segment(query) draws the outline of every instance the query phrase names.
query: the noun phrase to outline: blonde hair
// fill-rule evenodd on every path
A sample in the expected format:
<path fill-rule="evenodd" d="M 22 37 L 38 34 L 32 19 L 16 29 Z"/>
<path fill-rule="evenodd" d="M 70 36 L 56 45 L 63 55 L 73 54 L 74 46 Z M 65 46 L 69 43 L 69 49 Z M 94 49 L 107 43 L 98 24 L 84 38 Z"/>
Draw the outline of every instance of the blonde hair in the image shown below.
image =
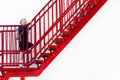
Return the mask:
<path fill-rule="evenodd" d="M 26 21 L 27 24 L 27 20 L 24 18 L 23 17 L 20 21 L 20 23 L 21 25 L 23 21 Z"/>

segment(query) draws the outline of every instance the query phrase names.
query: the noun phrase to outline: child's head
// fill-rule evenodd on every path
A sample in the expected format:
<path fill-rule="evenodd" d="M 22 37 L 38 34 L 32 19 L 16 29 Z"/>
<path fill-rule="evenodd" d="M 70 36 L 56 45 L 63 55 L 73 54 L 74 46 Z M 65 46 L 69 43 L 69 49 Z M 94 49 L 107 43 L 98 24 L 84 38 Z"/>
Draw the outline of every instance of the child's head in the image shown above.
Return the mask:
<path fill-rule="evenodd" d="M 27 20 L 24 18 L 20 20 L 20 24 L 22 25 L 26 25 L 27 24 Z"/>

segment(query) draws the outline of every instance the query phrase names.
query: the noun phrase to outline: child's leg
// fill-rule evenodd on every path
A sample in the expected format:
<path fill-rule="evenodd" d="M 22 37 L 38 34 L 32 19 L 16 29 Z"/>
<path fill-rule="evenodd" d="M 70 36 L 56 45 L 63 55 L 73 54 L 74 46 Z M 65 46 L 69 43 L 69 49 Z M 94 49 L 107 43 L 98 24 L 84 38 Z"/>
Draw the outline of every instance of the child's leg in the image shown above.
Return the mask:
<path fill-rule="evenodd" d="M 23 62 L 23 56 L 24 58 L 23 54 L 23 53 L 24 52 L 20 51 L 20 62 Z"/>
<path fill-rule="evenodd" d="M 29 59 L 30 59 L 34 58 L 35 54 L 34 53 L 34 48 L 30 48 L 28 49 L 29 51 Z"/>
<path fill-rule="evenodd" d="M 29 42 L 28 43 L 28 50 L 32 50 L 29 52 L 34 53 L 34 48 L 32 48 L 33 44 Z"/>
<path fill-rule="evenodd" d="M 22 68 L 24 67 L 23 63 L 24 55 L 24 54 L 21 50 L 20 53 L 20 62 L 19 67 Z"/>

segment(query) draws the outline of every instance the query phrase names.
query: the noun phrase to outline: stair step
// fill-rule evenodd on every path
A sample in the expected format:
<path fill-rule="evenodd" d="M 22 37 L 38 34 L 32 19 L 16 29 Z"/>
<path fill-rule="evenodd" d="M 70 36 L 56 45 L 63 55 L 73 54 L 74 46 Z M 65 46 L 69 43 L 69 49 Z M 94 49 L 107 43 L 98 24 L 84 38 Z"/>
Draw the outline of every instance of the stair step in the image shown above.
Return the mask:
<path fill-rule="evenodd" d="M 97 2 L 100 0 L 93 0 L 91 1 Z"/>
<path fill-rule="evenodd" d="M 90 13 L 90 8 L 89 10 L 88 8 L 84 10 L 84 14 L 86 15 L 86 14 Z"/>
<path fill-rule="evenodd" d="M 53 51 L 51 50 L 55 50 L 59 47 L 56 45 L 50 45 L 48 49 L 48 50 Z"/>
<path fill-rule="evenodd" d="M 81 22 L 84 18 L 84 16 L 77 16 L 76 19 L 77 22 Z"/>
<path fill-rule="evenodd" d="M 90 14 L 90 9 L 87 8 L 82 10 L 81 11 L 80 15 L 82 16 L 86 16 L 89 12 Z"/>
<path fill-rule="evenodd" d="M 43 53 L 42 52 L 41 57 L 43 57 L 44 61 L 50 57 L 51 55 L 51 53 Z"/>
<path fill-rule="evenodd" d="M 51 55 L 51 53 L 42 53 L 41 56 L 45 58 L 46 57 L 50 57 Z"/>
<path fill-rule="evenodd" d="M 64 38 L 60 37 L 62 38 L 56 38 L 55 41 L 56 44 L 59 45 L 64 42 Z"/>
<path fill-rule="evenodd" d="M 44 62 L 44 60 L 35 60 L 35 64 L 43 64 Z"/>
<path fill-rule="evenodd" d="M 95 5 L 97 5 L 97 1 L 90 1 L 90 4 Z"/>
<path fill-rule="evenodd" d="M 84 17 L 82 16 L 78 16 L 75 18 L 80 19 L 84 19 Z"/>
<path fill-rule="evenodd" d="M 97 2 L 95 1 L 89 1 L 88 6 L 89 9 L 91 9 L 96 6 L 94 5 L 97 5 Z"/>
<path fill-rule="evenodd" d="M 68 28 L 66 29 L 71 30 L 76 29 L 74 28 L 78 25 L 74 24 L 69 24 Z"/>
<path fill-rule="evenodd" d="M 62 33 L 61 31 L 61 36 L 64 38 L 68 37 L 71 33 L 71 31 L 63 31 Z"/>

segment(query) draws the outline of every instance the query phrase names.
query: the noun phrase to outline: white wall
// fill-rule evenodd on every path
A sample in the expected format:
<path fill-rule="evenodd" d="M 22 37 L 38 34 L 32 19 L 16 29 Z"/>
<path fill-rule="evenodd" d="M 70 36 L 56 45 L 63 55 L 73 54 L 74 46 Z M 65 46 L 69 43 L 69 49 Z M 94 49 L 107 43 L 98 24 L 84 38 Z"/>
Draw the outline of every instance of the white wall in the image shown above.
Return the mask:
<path fill-rule="evenodd" d="M 39 12 L 42 7 L 43 9 L 43 6 L 49 1 L 47 0 L 0 0 L 0 25 L 7 24 L 19 24 L 20 19 L 23 18 L 27 18 L 28 22 L 29 21 Z"/>
<path fill-rule="evenodd" d="M 100 10 L 89 22 L 82 30 L 70 43 L 61 53 L 47 68 L 39 77 L 34 77 L 26 78 L 26 80 L 120 80 L 120 26 L 119 22 L 120 14 L 120 8 L 119 10 L 120 5 L 120 1 L 118 0 L 109 0 Z M 2 12 L 2 14 L 0 16 L 0 24 L 11 24 L 13 23 L 18 24 L 21 17 L 25 17 L 29 20 L 38 12 L 41 7 L 40 5 L 42 5 L 44 1 L 49 1 L 47 0 L 18 0 L 3 0 L 5 1 L 0 1 L 4 3 L 0 3 L 0 9 Z M 6 10 L 1 7 L 2 5 L 3 7 L 6 3 L 6 1 L 12 1 L 5 6 Z M 25 6 L 21 8 L 20 6 L 23 2 L 28 5 L 27 6 L 26 8 Z M 12 4 L 16 4 L 17 7 L 13 7 L 9 5 Z M 18 78 L 12 78 L 9 80 L 16 80 Z M 8 11 L 9 15 L 6 16 L 5 13 L 6 15 Z M 29 15 L 27 14 L 28 12 L 29 14 Z M 12 10 L 13 12 L 10 11 Z"/>

